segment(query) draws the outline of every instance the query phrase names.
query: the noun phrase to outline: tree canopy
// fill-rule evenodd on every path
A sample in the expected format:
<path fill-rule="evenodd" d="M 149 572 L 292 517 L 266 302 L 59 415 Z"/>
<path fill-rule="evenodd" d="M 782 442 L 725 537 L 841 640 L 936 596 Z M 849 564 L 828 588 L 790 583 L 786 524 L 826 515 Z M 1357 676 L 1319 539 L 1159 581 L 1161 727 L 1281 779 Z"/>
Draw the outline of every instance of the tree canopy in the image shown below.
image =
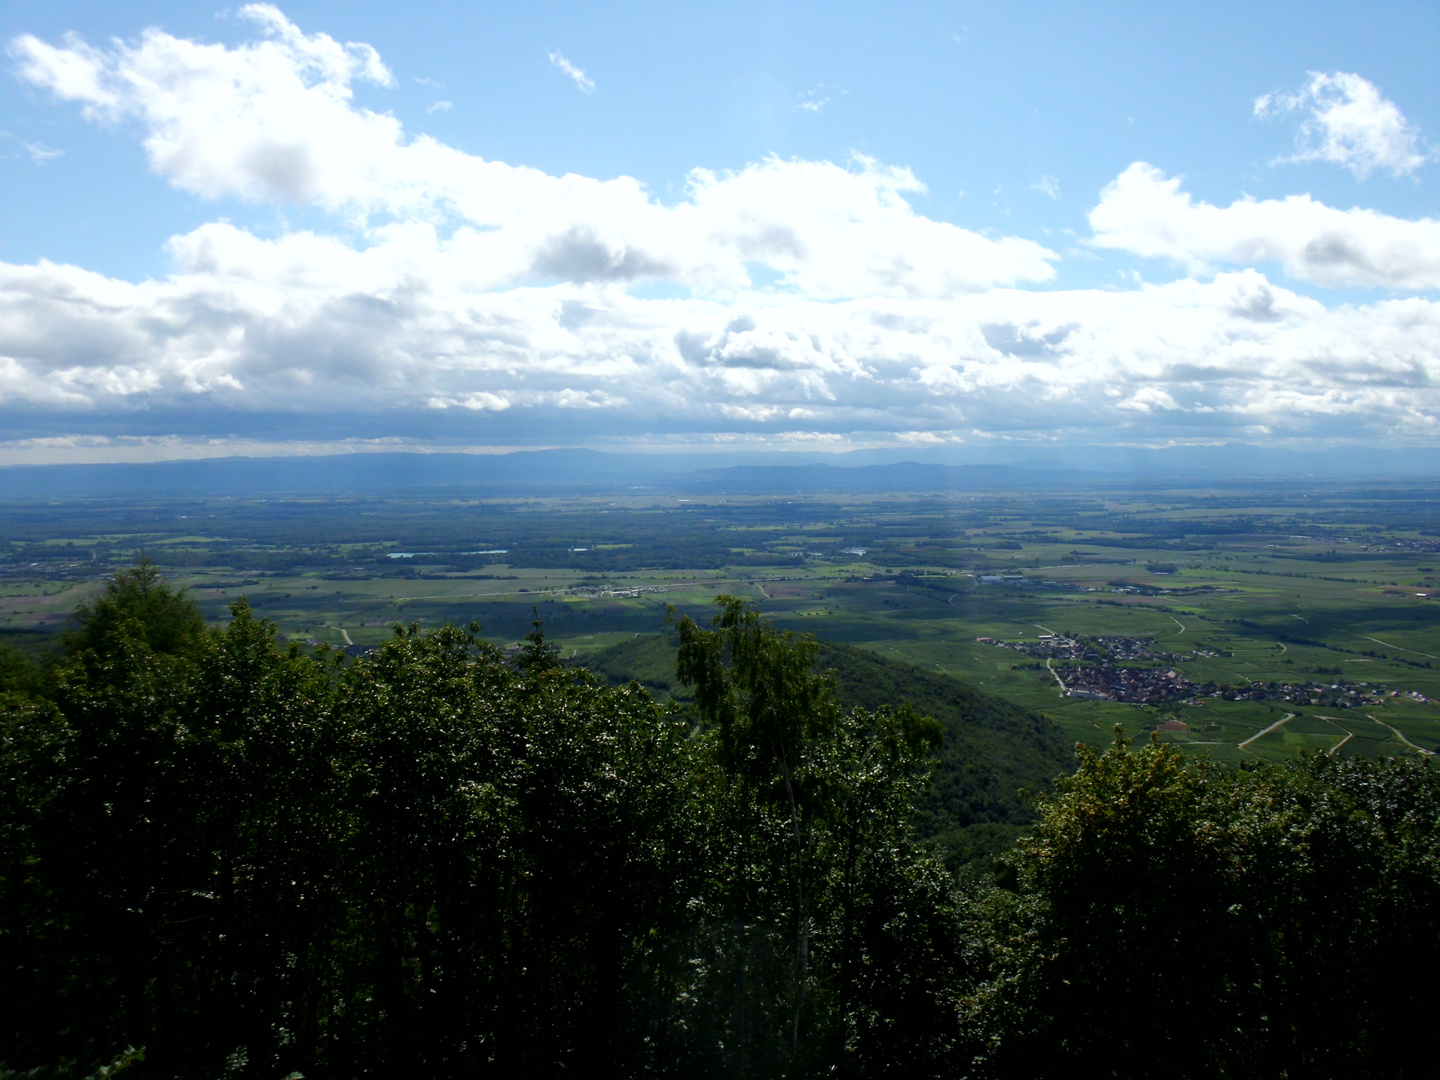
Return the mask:
<path fill-rule="evenodd" d="M 145 556 L 135 566 L 110 576 L 99 594 L 81 605 L 75 614 L 75 625 L 65 636 L 64 645 L 71 655 L 86 650 L 103 655 L 131 637 L 143 641 L 148 651 L 173 655 L 197 640 L 205 633 L 205 622 L 198 609 L 180 590 L 166 582 L 156 565 Z"/>
<path fill-rule="evenodd" d="M 939 726 L 904 701 L 843 708 L 810 639 L 777 631 L 753 606 L 722 596 L 709 628 L 678 617 L 678 679 L 693 688 L 694 702 L 659 704 L 638 685 L 614 686 L 557 662 L 540 629 L 515 661 L 467 629 L 398 627 L 389 643 L 362 658 L 278 644 L 276 627 L 237 602 L 226 625 L 206 629 L 187 598 L 146 563 L 119 576 L 78 613 L 77 630 L 47 671 L 18 666 L 0 687 L 0 960 L 8 993 L 0 1021 L 0 1076 L 448 1077 L 465 1075 L 1042 1077 L 1056 1075 L 1271 1077 L 1431 1075 L 1423 1041 L 1440 938 L 1440 782 L 1424 761 L 1313 760 L 1229 770 L 1157 745 L 1080 752 L 1077 770 L 1038 800 L 1035 827 L 989 874 L 950 871 L 913 828 L 943 742 Z"/>

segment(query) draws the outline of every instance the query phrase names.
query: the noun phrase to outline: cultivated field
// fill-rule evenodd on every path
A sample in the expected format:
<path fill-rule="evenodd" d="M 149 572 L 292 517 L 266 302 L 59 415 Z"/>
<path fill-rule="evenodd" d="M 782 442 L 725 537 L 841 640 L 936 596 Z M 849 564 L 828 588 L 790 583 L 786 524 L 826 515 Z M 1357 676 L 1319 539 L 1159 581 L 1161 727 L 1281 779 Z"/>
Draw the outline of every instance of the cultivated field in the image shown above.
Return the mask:
<path fill-rule="evenodd" d="M 1440 740 L 1440 523 L 1434 489 L 1292 489 L 1276 485 L 1236 491 L 1187 491 L 1145 496 L 1124 492 L 835 496 L 654 495 L 584 499 L 243 499 L 9 505 L 5 509 L 0 585 L 0 636 L 24 649 L 42 650 L 104 574 L 145 552 L 188 587 L 209 617 L 220 621 L 241 595 L 292 640 L 358 649 L 382 642 L 395 623 L 479 622 L 484 635 L 507 645 L 527 631 L 535 609 L 553 640 L 578 661 L 637 634 L 661 634 L 667 605 L 703 617 L 710 599 L 722 591 L 751 599 L 781 625 L 946 673 L 1050 716 L 1076 739 L 1107 742 L 1116 723 L 1228 760 L 1314 753 L 1430 753 Z M 1065 686 L 1097 685 L 1104 675 L 1160 687 L 1148 703 L 1067 696 Z"/>

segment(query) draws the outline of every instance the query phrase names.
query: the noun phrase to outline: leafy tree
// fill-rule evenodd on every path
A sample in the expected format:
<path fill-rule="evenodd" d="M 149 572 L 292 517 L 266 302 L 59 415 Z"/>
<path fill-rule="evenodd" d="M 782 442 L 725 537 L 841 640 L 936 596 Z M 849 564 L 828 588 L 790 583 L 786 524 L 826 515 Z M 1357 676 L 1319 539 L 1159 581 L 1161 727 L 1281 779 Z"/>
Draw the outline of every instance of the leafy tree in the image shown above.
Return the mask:
<path fill-rule="evenodd" d="M 0 832 L 7 839 L 0 952 L 29 993 L 4 1017 L 0 1060 L 19 1065 L 110 1062 L 127 1044 L 146 1047 L 145 1068 L 157 1074 L 467 1075 L 490 1064 L 549 1072 L 568 1063 L 641 1063 L 654 1055 L 646 1039 L 669 1012 L 656 996 L 678 929 L 690 923 L 687 727 L 637 690 L 611 690 L 557 669 L 518 674 L 465 630 L 405 631 L 361 662 L 276 648 L 274 624 L 254 619 L 242 601 L 229 624 L 175 655 L 153 652 L 128 618 L 59 666 L 55 705 L 1 701 L 7 781 Z"/>
<path fill-rule="evenodd" d="M 41 668 L 22 652 L 3 642 L 0 642 L 0 693 L 30 693 L 39 691 L 41 687 Z"/>
<path fill-rule="evenodd" d="M 204 619 L 193 602 L 185 597 L 183 590 L 166 582 L 155 564 L 143 556 L 137 565 L 112 575 L 99 595 L 83 603 L 76 612 L 75 627 L 66 633 L 64 640 L 68 652 L 75 654 L 87 649 L 99 653 L 119 643 L 124 635 L 140 639 L 151 652 L 174 654 L 197 642 L 205 632 Z"/>
<path fill-rule="evenodd" d="M 985 863 L 1011 844 L 1033 818 L 1033 805 L 1025 793 L 1045 790 L 1053 778 L 1073 768 L 1073 747 L 1052 721 L 949 677 L 851 646 L 820 640 L 815 665 L 834 677 L 834 695 L 843 713 L 855 707 L 871 712 L 906 701 L 941 724 L 943 738 L 929 786 L 915 800 L 916 833 L 943 852 L 950 864 Z M 686 702 L 692 697 L 674 682 L 678 632 L 629 638 L 587 657 L 586 668 L 621 686 L 633 677 L 653 692 Z"/>
<path fill-rule="evenodd" d="M 1425 1075 L 1429 1067 L 1396 1027 L 1396 1018 L 1420 1016 L 1424 982 L 1440 937 L 1440 898 L 1436 892 L 1439 776 L 1422 763 L 1310 761 L 1299 765 L 1228 769 L 1155 743 L 1131 752 L 1117 731 L 1117 743 L 1102 756 L 1081 747 L 1079 770 L 1041 800 L 1038 826 L 1008 859 L 1013 892 L 993 891 L 970 900 L 972 959 L 987 975 L 966 995 L 965 1014 L 976 1053 L 994 1075 L 1037 1077 L 1067 1074 L 1288 1077 Z"/>
<path fill-rule="evenodd" d="M 533 618 L 532 629 L 524 638 L 525 642 L 516 660 L 516 666 L 526 673 L 544 671 L 560 667 L 561 663 L 557 647 L 546 641 L 543 630 L 544 622 L 540 619 L 537 608 L 532 607 Z"/>
<path fill-rule="evenodd" d="M 711 630 L 679 617 L 678 679 L 694 689 L 696 709 L 718 767 L 713 828 L 722 841 L 715 865 L 725 873 L 712 898 L 714 914 L 727 919 L 723 940 L 730 956 L 718 969 L 746 989 L 713 1014 L 724 1019 L 711 1038 L 737 1048 L 731 1066 L 742 1071 L 802 1073 L 869 1066 L 902 1043 L 928 1065 L 943 1056 L 946 1024 L 936 1010 L 943 996 L 935 982 L 948 975 L 946 893 L 941 869 L 914 844 L 910 828 L 910 802 L 924 785 L 940 734 L 938 725 L 909 709 L 840 712 L 831 678 L 814 671 L 817 643 L 777 629 L 740 599 L 721 595 Z M 931 964 L 904 972 L 899 957 L 929 949 Z"/>

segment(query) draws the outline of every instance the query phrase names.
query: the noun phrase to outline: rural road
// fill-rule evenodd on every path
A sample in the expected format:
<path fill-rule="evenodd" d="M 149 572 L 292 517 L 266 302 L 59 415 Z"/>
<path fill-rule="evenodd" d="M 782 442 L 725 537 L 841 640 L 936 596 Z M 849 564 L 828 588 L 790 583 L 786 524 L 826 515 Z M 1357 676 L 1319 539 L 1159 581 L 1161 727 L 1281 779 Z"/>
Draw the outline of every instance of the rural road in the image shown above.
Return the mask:
<path fill-rule="evenodd" d="M 1426 756 L 1435 756 L 1435 752 L 1412 743 L 1405 735 L 1391 725 L 1379 720 L 1372 715 L 1366 714 L 1369 719 L 1392 732 L 1398 738 L 1407 746 Z"/>
<path fill-rule="evenodd" d="M 973 574 L 966 572 L 962 572 L 966 576 L 972 579 L 972 586 L 964 592 L 973 591 L 979 587 L 979 581 Z M 947 600 L 947 604 L 953 606 L 953 600 L 964 593 L 953 593 Z"/>
<path fill-rule="evenodd" d="M 1334 717 L 1317 714 L 1317 718 L 1323 720 L 1340 731 L 1344 732 L 1345 736 L 1341 741 L 1327 751 L 1327 756 L 1335 756 L 1343 745 L 1354 737 L 1354 733 L 1343 727 L 1338 723 Z"/>
<path fill-rule="evenodd" d="M 1066 688 L 1058 673 L 1054 672 L 1052 665 L 1052 660 L 1047 658 L 1046 663 L 1046 668 L 1055 679 L 1063 697 L 1066 692 Z"/>
<path fill-rule="evenodd" d="M 1385 642 L 1367 635 L 1366 639 L 1392 649 L 1403 652 L 1407 652 L 1428 657 L 1432 659 L 1440 659 L 1440 658 L 1433 655 L 1415 650 L 1411 650 Z"/>
<path fill-rule="evenodd" d="M 1293 718 L 1296 714 L 1292 712 L 1287 714 L 1280 720 L 1272 724 L 1256 734 L 1245 740 L 1237 744 L 1237 748 L 1243 749 L 1251 743 L 1259 739 L 1277 729 Z"/>

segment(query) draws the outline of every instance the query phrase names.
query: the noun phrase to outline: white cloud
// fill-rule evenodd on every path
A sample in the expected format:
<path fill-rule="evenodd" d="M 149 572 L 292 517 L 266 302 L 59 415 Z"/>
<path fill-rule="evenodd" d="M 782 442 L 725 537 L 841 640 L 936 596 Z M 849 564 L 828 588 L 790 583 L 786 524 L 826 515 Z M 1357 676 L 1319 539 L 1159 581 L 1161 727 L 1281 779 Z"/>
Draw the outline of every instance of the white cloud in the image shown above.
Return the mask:
<path fill-rule="evenodd" d="M 427 113 L 432 114 L 436 112 L 441 112 L 448 111 L 453 108 L 453 102 L 448 100 L 441 99 L 433 102 L 427 107 Z"/>
<path fill-rule="evenodd" d="M 952 431 L 901 431 L 895 433 L 896 440 L 901 443 L 935 446 L 964 443 L 965 439 Z"/>
<path fill-rule="evenodd" d="M 1049 175 L 1044 175 L 1031 185 L 1031 189 L 1045 195 L 1053 200 L 1058 199 L 1060 194 L 1060 185 L 1057 178 Z"/>
<path fill-rule="evenodd" d="M 326 203 L 340 171 L 357 165 L 355 147 L 398 138 L 399 126 L 393 117 L 351 108 L 351 82 L 358 78 L 389 86 L 394 80 L 371 46 L 352 43 L 341 45 L 325 34 L 304 35 L 270 5 L 251 4 L 239 13 L 260 26 L 264 39 L 235 49 L 194 43 L 150 29 L 135 44 L 117 43 L 109 50 L 96 49 L 71 35 L 58 47 L 24 34 L 10 45 L 21 77 L 83 107 L 86 116 L 97 121 L 139 120 L 146 130 L 144 143 L 152 168 L 186 189 L 209 198 L 225 194 Z M 372 187 L 381 179 L 371 174 L 355 178 L 355 184 Z"/>
<path fill-rule="evenodd" d="M 1421 150 L 1418 130 L 1408 122 L 1395 103 L 1383 97 L 1378 88 L 1357 74 L 1343 72 L 1325 73 L 1311 72 L 1309 83 L 1297 93 L 1264 95 L 1255 101 L 1255 115 L 1265 117 L 1299 112 L 1303 115 L 1295 154 L 1278 160 L 1286 162 L 1321 161 L 1344 166 L 1362 179 L 1375 169 L 1384 169 L 1396 176 L 1412 174 L 1433 156 Z"/>
<path fill-rule="evenodd" d="M 141 122 L 151 166 L 180 188 L 205 196 L 300 202 L 344 214 L 360 226 L 378 217 L 453 227 L 482 287 L 541 280 L 597 281 L 672 280 L 704 294 L 748 288 L 755 264 L 779 273 L 783 287 L 829 298 L 863 295 L 932 296 L 1053 277 L 1052 253 L 1027 239 L 991 238 L 916 214 L 906 198 L 925 189 L 908 170 L 857 157 L 847 168 L 828 163 L 772 159 L 730 174 L 697 169 L 688 179 L 686 200 L 669 207 L 658 202 L 632 177 L 601 181 L 574 175 L 559 177 L 466 154 L 425 135 L 408 139 L 396 118 L 354 106 L 351 85 L 356 78 L 389 79 L 388 71 L 368 46 L 339 45 L 325 35 L 304 35 L 271 8 L 246 8 L 266 32 L 262 40 L 232 49 L 200 45 L 156 31 L 100 51 L 72 38 L 59 48 L 26 36 L 13 43 L 23 77 L 83 106 L 94 119 L 133 117 Z"/>
<path fill-rule="evenodd" d="M 355 79 L 390 80 L 375 50 L 302 33 L 271 8 L 250 8 L 262 36 L 237 48 L 196 44 L 155 31 L 99 50 L 73 38 L 57 46 L 23 37 L 12 45 L 23 76 L 103 121 L 137 121 L 152 167 L 175 186 L 207 197 L 297 201 L 339 214 L 347 229 L 264 238 L 218 220 L 170 239 L 171 275 L 131 284 L 66 264 L 0 265 L 0 404 L 10 416 L 127 417 L 137 426 L 207 410 L 243 436 L 245 417 L 281 413 L 360 425 L 388 416 L 421 417 L 491 444 L 633 436 L 839 442 L 856 432 L 889 432 L 917 445 L 976 429 L 997 437 L 1220 436 L 1266 428 L 1282 434 L 1433 433 L 1440 413 L 1440 307 L 1423 297 L 1332 307 L 1283 289 L 1253 269 L 1127 290 L 1024 290 L 1010 286 L 1052 280 L 1055 254 L 1027 239 L 985 236 L 920 214 L 911 201 L 925 189 L 910 170 L 858 156 L 844 165 L 773 158 L 730 172 L 694 170 L 678 202 L 661 203 L 632 178 L 559 177 L 466 154 L 353 103 Z M 1295 199 L 1209 207 L 1149 166 L 1135 164 L 1107 188 L 1092 217 L 1097 244 L 1199 264 L 1276 260 L 1308 280 L 1435 288 L 1435 226 Z M 672 299 L 646 299 L 637 281 L 673 281 Z"/>
<path fill-rule="evenodd" d="M 34 163 L 38 165 L 63 155 L 63 151 L 37 143 L 21 140 L 21 144 Z"/>
<path fill-rule="evenodd" d="M 818 113 L 832 102 L 828 92 L 835 89 L 822 83 L 797 96 L 797 108 L 809 112 Z M 842 89 L 840 93 L 846 93 Z"/>
<path fill-rule="evenodd" d="M 595 82 L 587 77 L 584 71 L 577 67 L 558 51 L 553 51 L 548 54 L 550 63 L 570 78 L 578 89 L 584 93 L 591 93 L 595 88 Z"/>
<path fill-rule="evenodd" d="M 106 413 L 171 413 L 204 404 L 234 417 L 270 411 L 338 416 L 432 410 L 483 416 L 491 442 L 562 430 L 572 440 L 599 433 L 777 431 L 800 418 L 814 432 L 952 432 L 963 425 L 993 432 L 1111 438 L 1155 434 L 1225 435 L 1262 425 L 1287 434 L 1432 432 L 1440 409 L 1440 306 L 1418 298 L 1328 309 L 1249 270 L 1124 292 L 999 290 L 947 300 L 869 298 L 835 303 L 754 292 L 731 300 L 644 300 L 615 285 L 562 284 L 494 292 L 470 288 L 467 261 L 433 233 L 401 229 L 364 252 L 303 234 L 265 241 L 217 224 L 176 247 L 212 250 L 165 281 L 129 285 L 68 266 L 0 266 L 0 399 L 6 407 Z"/>
<path fill-rule="evenodd" d="M 63 151 L 39 143 L 26 140 L 7 131 L 0 131 L 0 137 L 12 140 L 22 148 L 30 158 L 34 164 L 41 165 L 50 160 L 63 156 Z"/>
<path fill-rule="evenodd" d="M 1215 263 L 1253 265 L 1273 260 L 1296 278 L 1326 286 L 1374 286 L 1415 290 L 1440 289 L 1440 219 L 1407 220 L 1364 209 L 1338 210 L 1302 194 L 1275 201 L 1243 198 L 1224 208 L 1201 202 L 1181 190 L 1181 178 L 1168 178 L 1155 167 L 1138 161 L 1105 188 L 1089 217 L 1096 245 L 1150 257 L 1167 258 L 1202 272 Z"/>

